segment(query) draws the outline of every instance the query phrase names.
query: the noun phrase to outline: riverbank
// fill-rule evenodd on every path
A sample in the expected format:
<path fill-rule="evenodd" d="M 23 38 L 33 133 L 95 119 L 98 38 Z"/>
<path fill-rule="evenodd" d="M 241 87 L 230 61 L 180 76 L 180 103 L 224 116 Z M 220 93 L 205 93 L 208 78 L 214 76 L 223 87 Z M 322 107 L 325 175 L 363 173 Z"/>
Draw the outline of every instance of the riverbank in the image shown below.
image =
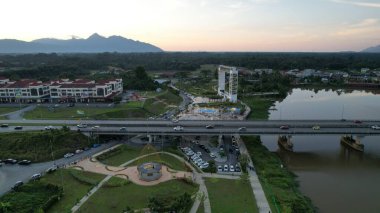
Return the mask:
<path fill-rule="evenodd" d="M 273 212 L 315 212 L 316 209 L 309 198 L 301 194 L 298 187 L 297 177 L 283 165 L 279 157 L 275 154 L 271 152 L 262 144 L 259 136 L 242 136 L 243 141 L 244 141 L 250 155 L 255 166 L 255 168 L 263 187 L 267 198 L 270 203 L 271 208 Z"/>

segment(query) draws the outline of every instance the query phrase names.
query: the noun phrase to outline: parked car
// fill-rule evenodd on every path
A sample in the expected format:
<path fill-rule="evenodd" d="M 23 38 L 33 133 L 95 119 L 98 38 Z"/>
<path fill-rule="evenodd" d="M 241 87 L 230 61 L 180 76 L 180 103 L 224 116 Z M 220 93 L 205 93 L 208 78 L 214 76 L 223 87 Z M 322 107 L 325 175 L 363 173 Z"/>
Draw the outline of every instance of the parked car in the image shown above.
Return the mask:
<path fill-rule="evenodd" d="M 31 161 L 29 160 L 22 160 L 17 163 L 20 165 L 30 165 L 31 163 Z"/>
<path fill-rule="evenodd" d="M 289 126 L 287 125 L 284 125 L 280 126 L 280 129 L 284 130 L 288 130 L 289 128 Z"/>
<path fill-rule="evenodd" d="M 64 158 L 69 158 L 75 155 L 72 153 L 68 153 L 64 155 Z"/>
<path fill-rule="evenodd" d="M 18 126 L 14 127 L 14 130 L 22 130 L 24 128 L 21 126 Z"/>
<path fill-rule="evenodd" d="M 376 125 L 371 126 L 371 128 L 375 130 L 380 130 L 380 126 Z"/>
<path fill-rule="evenodd" d="M 93 143 L 92 148 L 96 148 L 102 145 L 100 144 L 94 144 Z"/>
<path fill-rule="evenodd" d="M 1 124 L 1 126 L 0 127 L 3 128 L 9 127 L 9 125 L 7 124 Z"/>
<path fill-rule="evenodd" d="M 228 172 L 229 169 L 227 164 L 224 165 L 224 170 L 222 171 L 227 172 Z"/>
<path fill-rule="evenodd" d="M 75 154 L 78 154 L 83 152 L 83 150 L 81 149 L 77 149 L 75 152 Z"/>
<path fill-rule="evenodd" d="M 121 126 L 120 131 L 127 131 L 127 128 L 126 127 L 122 127 Z"/>
<path fill-rule="evenodd" d="M 3 162 L 6 164 L 16 164 L 17 162 L 17 160 L 15 159 L 8 158 L 10 159 L 5 159 Z"/>
<path fill-rule="evenodd" d="M 57 166 L 53 166 L 49 168 L 46 170 L 46 173 L 51 173 L 56 171 L 57 170 Z"/>
<path fill-rule="evenodd" d="M 239 165 L 237 164 L 236 163 L 235 170 L 237 172 L 241 172 L 241 169 Z"/>
<path fill-rule="evenodd" d="M 215 158 L 216 157 L 214 153 L 211 153 L 209 154 L 211 158 Z"/>
<path fill-rule="evenodd" d="M 34 180 L 39 180 L 41 178 L 41 174 L 39 173 L 37 173 L 31 176 L 31 180 L 36 181 Z"/>
<path fill-rule="evenodd" d="M 22 181 L 17 181 L 12 188 L 12 190 L 15 190 L 24 184 L 23 183 Z"/>
<path fill-rule="evenodd" d="M 218 172 L 222 172 L 223 170 L 222 166 L 220 164 L 217 169 Z"/>
<path fill-rule="evenodd" d="M 181 126 L 177 126 L 172 129 L 175 131 L 183 131 L 184 128 Z"/>
<path fill-rule="evenodd" d="M 230 165 L 230 172 L 235 172 L 234 166 L 232 165 Z"/>

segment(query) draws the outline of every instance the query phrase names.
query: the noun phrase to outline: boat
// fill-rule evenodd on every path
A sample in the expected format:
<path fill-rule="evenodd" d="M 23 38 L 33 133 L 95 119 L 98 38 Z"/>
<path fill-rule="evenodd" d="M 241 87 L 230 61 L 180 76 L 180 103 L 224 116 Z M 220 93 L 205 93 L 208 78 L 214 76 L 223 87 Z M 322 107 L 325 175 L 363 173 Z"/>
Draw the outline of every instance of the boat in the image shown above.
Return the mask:
<path fill-rule="evenodd" d="M 353 149 L 357 151 L 363 152 L 364 150 L 364 145 L 360 143 L 361 142 L 357 139 L 355 139 L 351 136 L 345 135 L 346 136 L 342 136 L 340 142 L 341 140 L 341 144 L 342 144 Z"/>
<path fill-rule="evenodd" d="M 278 141 L 278 145 L 279 143 L 280 148 L 284 149 L 284 150 L 292 152 L 293 150 L 293 144 L 291 140 L 291 136 L 287 136 L 281 135 L 283 136 L 279 136 Z"/>

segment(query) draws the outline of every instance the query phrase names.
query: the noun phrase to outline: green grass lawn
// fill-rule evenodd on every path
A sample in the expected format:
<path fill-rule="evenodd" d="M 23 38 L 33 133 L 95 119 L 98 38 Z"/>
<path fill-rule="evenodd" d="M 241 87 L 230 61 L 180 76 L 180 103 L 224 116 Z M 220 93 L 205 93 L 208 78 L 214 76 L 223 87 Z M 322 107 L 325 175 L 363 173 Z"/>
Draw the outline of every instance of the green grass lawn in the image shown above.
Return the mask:
<path fill-rule="evenodd" d="M 233 180 L 223 179 L 209 178 L 205 178 L 205 181 L 207 188 L 211 205 L 212 212 L 225 213 L 232 213 L 230 212 L 239 213 L 253 213 L 258 212 L 258 210 L 254 196 L 250 185 L 247 180 Z"/>
<path fill-rule="evenodd" d="M 62 158 L 65 153 L 72 152 L 78 149 L 82 149 L 85 147 L 90 147 L 93 142 L 81 133 L 61 130 L 55 130 L 53 131 L 17 132 L 9 133 L 0 133 L 0 159 L 12 158 L 17 159 L 27 159 L 36 162 L 49 161 L 53 159 Z"/>
<path fill-rule="evenodd" d="M 29 111 L 24 114 L 24 118 L 29 119 L 101 119 L 124 118 L 144 118 L 148 117 L 152 114 L 146 111 L 142 106 L 142 102 L 128 102 L 130 103 L 117 105 L 116 107 L 99 108 L 93 107 L 63 107 L 54 109 L 50 109 L 46 107 L 42 107 L 40 106 L 31 111 Z M 85 114 L 77 114 L 82 111 Z"/>
<path fill-rule="evenodd" d="M 20 110 L 20 108 L 18 107 L 0 107 L 0 115 L 9 113 L 15 111 Z"/>
<path fill-rule="evenodd" d="M 269 115 L 269 109 L 273 104 L 273 100 L 269 99 L 254 97 L 247 97 L 241 100 L 251 108 L 251 112 L 248 116 L 247 119 L 250 120 L 267 120 Z"/>
<path fill-rule="evenodd" d="M 198 187 L 180 180 L 172 180 L 152 186 L 142 186 L 131 183 L 125 185 L 114 187 L 110 187 L 104 186 L 97 191 L 78 211 L 80 213 L 94 213 L 117 212 L 121 212 L 127 207 L 134 209 L 141 209 L 147 207 L 149 197 L 162 197 L 160 196 L 175 198 L 185 192 L 192 194 L 197 193 Z M 112 181 L 119 178 L 114 177 L 109 180 Z"/>
<path fill-rule="evenodd" d="M 39 106 L 33 110 L 25 113 L 23 118 L 30 119 L 103 119 L 116 119 L 139 118 L 147 118 L 152 116 L 161 114 L 169 109 L 179 105 L 182 100 L 182 98 L 168 91 L 165 91 L 160 93 L 150 92 L 144 92 L 147 93 L 144 97 L 149 97 L 144 101 L 132 101 L 125 103 L 116 105 L 115 107 L 81 107 L 67 107 L 63 105 L 57 108 L 50 108 Z M 78 112 L 84 112 L 79 115 Z"/>
<path fill-rule="evenodd" d="M 131 163 L 130 165 L 133 166 L 141 164 L 146 162 L 150 162 L 154 161 L 155 162 L 159 162 L 164 164 L 168 166 L 169 168 L 180 171 L 187 171 L 187 167 L 186 167 L 184 162 L 182 162 L 176 158 L 167 154 L 155 154 L 137 160 Z"/>
<path fill-rule="evenodd" d="M 241 136 L 246 146 L 254 164 L 261 183 L 265 192 L 265 194 L 273 212 L 306 212 L 304 213 L 314 212 L 314 208 L 310 199 L 303 195 L 298 189 L 298 182 L 297 184 L 296 176 L 285 167 L 282 168 L 282 162 L 276 154 L 272 153 L 264 146 L 261 143 L 260 137 L 256 136 Z"/>
<path fill-rule="evenodd" d="M 102 163 L 113 166 L 118 166 L 141 155 L 142 154 L 142 150 L 141 148 L 137 148 L 126 145 L 121 145 L 120 147 L 120 151 L 110 156 L 105 159 L 101 160 Z"/>
<path fill-rule="evenodd" d="M 47 211 L 50 213 L 66 213 L 71 212 L 71 208 L 91 189 L 100 181 L 105 178 L 105 175 L 75 170 L 69 169 L 61 169 L 51 174 L 47 174 L 41 178 L 40 182 L 48 183 L 64 187 L 63 188 L 64 196 Z"/>

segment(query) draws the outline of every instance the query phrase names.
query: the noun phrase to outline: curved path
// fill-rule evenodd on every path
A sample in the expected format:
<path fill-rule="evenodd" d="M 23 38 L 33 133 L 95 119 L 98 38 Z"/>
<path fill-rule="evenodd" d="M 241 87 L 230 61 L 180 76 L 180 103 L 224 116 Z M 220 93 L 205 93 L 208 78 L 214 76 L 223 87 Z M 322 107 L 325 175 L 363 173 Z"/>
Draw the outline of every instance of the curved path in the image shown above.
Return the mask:
<path fill-rule="evenodd" d="M 28 106 L 22 109 L 15 111 L 5 114 L 4 114 L 1 116 L 5 116 L 10 120 L 23 120 L 23 114 L 28 111 L 34 110 L 36 107 L 36 105 L 31 105 L 29 106 Z"/>

